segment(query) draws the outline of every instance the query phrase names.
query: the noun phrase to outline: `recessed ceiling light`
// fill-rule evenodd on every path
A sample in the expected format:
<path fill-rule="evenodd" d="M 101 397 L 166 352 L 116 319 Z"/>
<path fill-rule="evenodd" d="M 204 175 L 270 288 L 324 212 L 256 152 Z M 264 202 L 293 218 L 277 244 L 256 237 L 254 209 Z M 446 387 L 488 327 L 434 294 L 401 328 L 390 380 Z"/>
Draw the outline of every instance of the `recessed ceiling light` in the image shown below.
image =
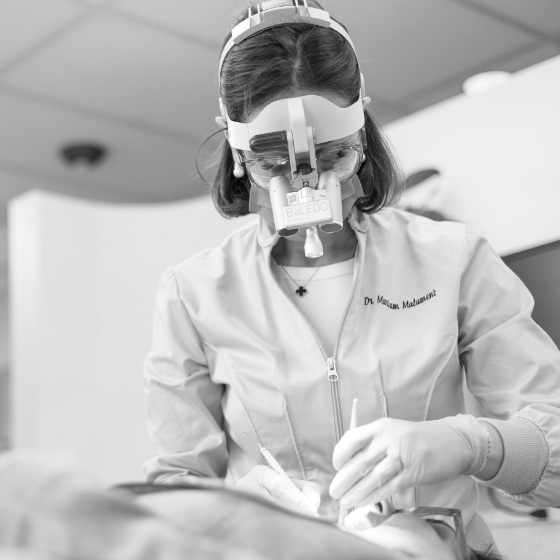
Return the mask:
<path fill-rule="evenodd" d="M 76 142 L 62 147 L 60 151 L 60 155 L 64 162 L 70 167 L 77 170 L 82 170 L 91 169 L 97 166 L 103 161 L 106 156 L 108 151 L 106 147 L 99 143 L 87 142 Z"/>
<path fill-rule="evenodd" d="M 470 77 L 464 81 L 462 86 L 463 92 L 467 95 L 476 95 L 509 81 L 512 77 L 512 73 L 501 71 L 490 71 L 477 74 Z"/>

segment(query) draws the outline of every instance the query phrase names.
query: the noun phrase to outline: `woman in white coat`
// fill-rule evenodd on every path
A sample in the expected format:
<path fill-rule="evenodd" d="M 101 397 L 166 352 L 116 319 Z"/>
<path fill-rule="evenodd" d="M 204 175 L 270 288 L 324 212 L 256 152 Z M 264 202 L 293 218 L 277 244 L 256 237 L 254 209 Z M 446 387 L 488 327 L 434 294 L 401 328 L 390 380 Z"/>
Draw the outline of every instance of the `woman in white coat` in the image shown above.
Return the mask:
<path fill-rule="evenodd" d="M 341 509 L 389 500 L 394 507 L 441 506 L 461 509 L 469 543 L 485 548 L 493 541 L 478 513 L 477 481 L 498 488 L 513 499 L 529 505 L 560 505 L 560 353 L 548 336 L 531 319 L 533 300 L 523 284 L 504 264 L 478 232 L 463 224 L 433 221 L 389 207 L 399 182 L 391 154 L 370 114 L 356 54 L 345 29 L 313 3 L 273 0 L 241 14 L 225 45 L 220 66 L 221 117 L 216 120 L 226 135 L 213 195 L 217 209 L 228 218 L 257 212 L 258 221 L 233 233 L 218 247 L 198 254 L 165 271 L 157 296 L 153 346 L 145 364 L 150 428 L 157 455 L 146 464 L 149 480 L 164 484 L 195 476 L 224 478 L 241 487 L 336 520 Z M 288 177 L 295 192 L 310 185 L 302 180 L 316 170 L 319 175 L 334 170 L 340 180 L 341 230 L 333 234 L 314 228 L 313 247 L 322 245 L 322 256 L 311 258 L 306 227 L 289 237 L 271 197 L 273 178 Z M 276 116 L 290 128 L 280 141 L 294 143 L 290 150 L 259 142 Z M 481 405 L 484 419 L 464 414 L 463 376 Z M 359 398 L 357 428 L 348 431 L 353 398 Z M 269 466 L 275 459 L 289 479 Z M 294 11 L 282 20 L 281 10 Z"/>

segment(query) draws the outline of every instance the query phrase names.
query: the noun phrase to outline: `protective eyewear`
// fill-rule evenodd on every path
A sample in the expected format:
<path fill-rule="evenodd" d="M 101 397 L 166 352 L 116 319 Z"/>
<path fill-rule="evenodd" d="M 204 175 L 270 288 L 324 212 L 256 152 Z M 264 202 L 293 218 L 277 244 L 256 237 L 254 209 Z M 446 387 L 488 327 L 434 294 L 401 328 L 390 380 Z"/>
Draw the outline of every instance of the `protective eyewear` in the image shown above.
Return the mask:
<path fill-rule="evenodd" d="M 418 507 L 414 508 L 397 509 L 394 513 L 404 513 L 416 515 L 425 519 L 444 523 L 453 530 L 457 546 L 461 560 L 470 560 L 469 551 L 466 542 L 466 538 L 462 516 L 460 509 L 433 507 Z"/>
<path fill-rule="evenodd" d="M 318 146 L 316 153 L 316 172 L 320 174 L 327 171 L 334 171 L 341 182 L 348 180 L 357 173 L 363 161 L 364 152 L 367 146 L 365 139 L 365 133 L 362 129 L 346 142 L 338 143 L 329 143 L 322 147 Z M 268 189 L 272 177 L 285 176 L 292 182 L 294 178 L 290 162 L 289 154 L 280 152 L 264 154 L 258 154 L 248 151 L 240 151 L 240 155 L 252 182 L 263 189 Z"/>

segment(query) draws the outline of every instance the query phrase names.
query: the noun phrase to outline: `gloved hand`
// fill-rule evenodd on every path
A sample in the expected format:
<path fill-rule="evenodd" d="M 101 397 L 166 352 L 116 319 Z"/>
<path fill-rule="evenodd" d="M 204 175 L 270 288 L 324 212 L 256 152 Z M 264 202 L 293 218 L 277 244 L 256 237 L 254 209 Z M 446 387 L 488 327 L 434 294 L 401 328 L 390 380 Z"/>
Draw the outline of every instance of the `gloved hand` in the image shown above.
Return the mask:
<path fill-rule="evenodd" d="M 330 485 L 330 496 L 340 500 L 340 506 L 346 509 L 362 505 L 376 503 L 410 487 L 440 482 L 461 474 L 475 474 L 483 468 L 489 445 L 489 433 L 473 416 L 459 415 L 433 421 L 415 422 L 385 418 L 347 431 L 335 448 L 333 455 L 333 466 L 338 472 Z"/>
<path fill-rule="evenodd" d="M 236 487 L 242 490 L 254 493 L 280 503 L 285 506 L 293 508 L 316 517 L 320 503 L 320 488 L 316 483 L 302 480 L 288 478 L 277 473 L 270 467 L 263 465 L 257 465 L 244 477 L 237 481 Z"/>

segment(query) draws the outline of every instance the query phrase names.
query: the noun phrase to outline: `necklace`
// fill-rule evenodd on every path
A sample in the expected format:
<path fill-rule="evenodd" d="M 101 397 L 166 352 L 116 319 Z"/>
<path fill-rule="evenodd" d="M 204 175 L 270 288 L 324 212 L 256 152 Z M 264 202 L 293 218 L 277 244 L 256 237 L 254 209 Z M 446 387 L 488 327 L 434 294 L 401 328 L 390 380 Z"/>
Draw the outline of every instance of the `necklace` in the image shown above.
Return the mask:
<path fill-rule="evenodd" d="M 295 292 L 299 297 L 303 297 L 307 292 L 306 286 L 313 278 L 322 267 L 327 266 L 332 263 L 341 251 L 348 244 L 343 244 L 334 254 L 331 260 L 331 262 L 325 263 L 317 268 L 313 273 L 306 281 L 303 285 L 301 285 L 293 279 L 284 266 L 280 265 L 283 270 L 290 280 L 295 284 L 297 288 Z M 357 244 L 357 239 L 354 235 L 354 239 L 356 239 L 356 246 L 354 249 L 354 255 Z"/>

